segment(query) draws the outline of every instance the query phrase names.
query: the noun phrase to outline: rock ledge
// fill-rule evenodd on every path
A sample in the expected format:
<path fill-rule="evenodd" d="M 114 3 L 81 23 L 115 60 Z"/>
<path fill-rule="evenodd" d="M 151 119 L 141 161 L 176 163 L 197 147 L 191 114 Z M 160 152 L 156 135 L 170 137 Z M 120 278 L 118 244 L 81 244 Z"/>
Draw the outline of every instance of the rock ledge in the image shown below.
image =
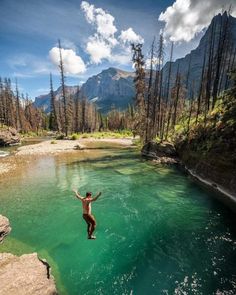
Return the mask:
<path fill-rule="evenodd" d="M 9 234 L 11 230 L 10 224 L 8 218 L 7 218 L 4 216 L 0 215 L 0 243 L 2 242 L 5 237 L 5 236 Z"/>
<path fill-rule="evenodd" d="M 171 164 L 178 163 L 177 153 L 175 148 L 174 145 L 171 144 L 167 142 L 159 143 L 152 141 L 151 141 L 146 144 L 143 147 L 141 151 L 142 156 L 153 159 L 156 163 Z"/>
<path fill-rule="evenodd" d="M 17 294 L 20 295 L 54 295 L 58 294 L 55 286 L 54 279 L 50 274 L 50 268 L 48 264 L 44 261 L 42 261 L 38 258 L 37 253 L 27 254 L 20 256 L 19 257 L 9 253 L 0 253 L 0 295 L 6 295 L 4 294 L 13 295 Z"/>
<path fill-rule="evenodd" d="M 6 127 L 8 128 L 1 128 L 0 131 L 0 146 L 4 146 L 18 144 L 20 143 L 20 137 L 16 130 L 17 129 L 15 129 L 11 127 Z"/>

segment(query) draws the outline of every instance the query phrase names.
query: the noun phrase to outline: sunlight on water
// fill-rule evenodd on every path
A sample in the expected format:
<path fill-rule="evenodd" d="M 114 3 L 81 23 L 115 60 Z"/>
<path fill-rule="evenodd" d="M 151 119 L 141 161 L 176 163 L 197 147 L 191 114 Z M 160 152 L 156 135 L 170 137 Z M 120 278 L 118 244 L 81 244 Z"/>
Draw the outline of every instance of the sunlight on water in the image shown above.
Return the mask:
<path fill-rule="evenodd" d="M 8 251 L 17 254 L 37 252 L 51 264 L 60 294 L 198 294 L 236 294 L 236 234 L 233 228 L 235 220 L 230 212 L 216 201 L 210 194 L 199 187 L 175 168 L 159 167 L 143 160 L 132 150 L 110 150 L 109 154 L 100 152 L 101 157 L 96 159 L 87 157 L 85 161 L 69 158 L 62 159 L 50 157 L 36 160 L 23 171 L 9 179 L 0 179 L 0 206 L 1 214 L 8 216 L 13 229 L 11 234 L 0 247 L 1 252 Z M 102 196 L 92 207 L 98 223 L 96 233 L 97 239 L 93 241 L 86 239 L 86 226 L 82 218 L 80 201 L 75 198 L 71 191 L 72 186 L 78 188 L 83 195 L 88 190 L 93 192 L 102 191 Z"/>

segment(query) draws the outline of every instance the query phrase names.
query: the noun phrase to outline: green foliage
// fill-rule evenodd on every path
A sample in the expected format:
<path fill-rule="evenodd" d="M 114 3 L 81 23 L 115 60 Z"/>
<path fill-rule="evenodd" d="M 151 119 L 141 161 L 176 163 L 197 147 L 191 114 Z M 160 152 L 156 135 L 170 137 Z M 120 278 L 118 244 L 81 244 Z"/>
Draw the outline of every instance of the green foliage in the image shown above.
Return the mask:
<path fill-rule="evenodd" d="M 75 140 L 79 139 L 79 135 L 75 133 L 70 136 L 70 140 Z"/>
<path fill-rule="evenodd" d="M 228 157 L 228 159 L 236 158 L 236 96 L 232 89 L 225 92 L 217 101 L 213 110 L 211 110 L 204 116 L 203 114 L 199 115 L 197 123 L 195 118 L 191 119 L 188 130 L 187 127 L 187 120 L 184 119 L 175 126 L 174 140 L 178 146 L 178 144 L 183 144 L 193 151 L 198 153 L 207 158 L 210 155 L 215 155 L 218 157 Z"/>
<path fill-rule="evenodd" d="M 76 140 L 82 138 L 92 138 L 96 139 L 111 138 L 121 138 L 132 137 L 133 135 L 131 131 L 129 130 L 123 130 L 119 131 L 106 131 L 102 132 L 84 133 L 75 133 L 70 136 L 69 139 L 74 140 Z M 62 138 L 56 138 L 59 139 L 64 139 Z"/>
<path fill-rule="evenodd" d="M 52 144 L 57 144 L 57 142 L 53 140 L 54 141 L 49 142 Z"/>

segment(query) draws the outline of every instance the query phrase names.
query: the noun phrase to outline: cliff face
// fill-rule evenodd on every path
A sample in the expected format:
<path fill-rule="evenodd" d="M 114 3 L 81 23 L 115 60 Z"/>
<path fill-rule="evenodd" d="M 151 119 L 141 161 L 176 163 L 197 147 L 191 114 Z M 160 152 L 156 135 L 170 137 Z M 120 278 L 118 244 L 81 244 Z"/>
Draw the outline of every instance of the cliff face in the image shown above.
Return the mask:
<path fill-rule="evenodd" d="M 192 124 L 188 136 L 184 133 L 177 135 L 176 142 L 177 151 L 184 164 L 191 169 L 201 177 L 215 184 L 216 186 L 219 185 L 234 196 L 236 201 L 236 73 L 233 74 L 232 79 L 233 87 L 225 93 L 224 99 L 224 103 L 220 103 L 213 111 L 209 112 L 206 118 L 206 123 Z"/>
<path fill-rule="evenodd" d="M 219 14 L 213 18 L 211 23 L 207 29 L 205 33 L 201 39 L 199 44 L 196 49 L 193 50 L 183 58 L 178 59 L 174 62 L 171 63 L 171 86 L 174 86 L 176 74 L 178 69 L 183 83 L 190 93 L 191 84 L 194 82 L 195 94 L 199 92 L 202 71 L 204 60 L 204 55 L 206 60 L 206 68 L 208 65 L 209 49 L 212 32 L 214 32 L 214 42 L 213 51 L 215 56 L 218 48 L 218 46 L 220 33 L 222 24 L 226 23 L 227 17 L 228 17 L 226 11 L 223 15 Z M 231 38 L 232 44 L 235 49 L 236 45 L 236 18 L 229 16 L 228 22 L 228 26 L 229 34 Z M 163 69 L 163 81 L 166 82 L 168 75 L 170 66 L 170 62 L 167 62 Z M 188 82 L 187 81 L 188 71 L 189 73 Z M 205 50 L 207 55 L 205 57 Z"/>
<path fill-rule="evenodd" d="M 196 174 L 213 185 L 212 186 L 216 188 L 219 186 L 229 193 L 236 197 L 236 161 L 230 156 L 220 151 L 215 150 L 215 151 L 206 152 L 202 150 L 197 149 L 194 143 L 190 144 L 183 143 L 176 146 L 178 154 L 181 159 L 182 163 L 195 174 Z"/>

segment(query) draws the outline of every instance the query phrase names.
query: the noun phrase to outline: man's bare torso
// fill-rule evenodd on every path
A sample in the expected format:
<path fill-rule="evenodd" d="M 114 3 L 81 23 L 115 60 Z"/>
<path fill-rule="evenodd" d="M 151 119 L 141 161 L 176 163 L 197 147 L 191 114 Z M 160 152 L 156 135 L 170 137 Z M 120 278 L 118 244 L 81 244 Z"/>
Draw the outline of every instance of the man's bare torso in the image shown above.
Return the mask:
<path fill-rule="evenodd" d="M 84 214 L 91 214 L 91 206 L 92 198 L 90 197 L 87 198 L 87 197 L 83 199 L 82 198 L 83 213 Z"/>

